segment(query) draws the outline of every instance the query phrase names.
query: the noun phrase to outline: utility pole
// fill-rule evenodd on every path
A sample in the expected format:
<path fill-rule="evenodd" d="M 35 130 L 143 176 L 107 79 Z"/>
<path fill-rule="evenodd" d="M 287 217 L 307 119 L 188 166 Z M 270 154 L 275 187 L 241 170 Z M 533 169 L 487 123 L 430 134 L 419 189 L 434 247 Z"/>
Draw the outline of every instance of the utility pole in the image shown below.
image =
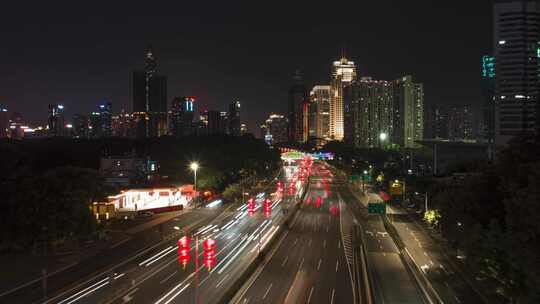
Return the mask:
<path fill-rule="evenodd" d="M 428 200 L 427 191 L 425 194 L 425 210 L 427 213 L 428 209 Z"/>

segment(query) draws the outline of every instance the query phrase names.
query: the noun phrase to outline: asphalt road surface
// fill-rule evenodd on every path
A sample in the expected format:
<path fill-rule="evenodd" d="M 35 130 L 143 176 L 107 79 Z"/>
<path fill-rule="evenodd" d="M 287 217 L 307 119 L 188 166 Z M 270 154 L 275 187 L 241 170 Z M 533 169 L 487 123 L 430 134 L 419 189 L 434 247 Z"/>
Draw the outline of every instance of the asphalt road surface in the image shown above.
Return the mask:
<path fill-rule="evenodd" d="M 353 303 L 353 294 L 351 276 L 346 254 L 350 254 L 350 234 L 342 233 L 339 198 L 338 192 L 333 190 L 334 186 L 325 187 L 325 182 L 330 178 L 325 178 L 325 171 L 320 168 L 315 168 L 302 207 L 299 211 L 294 225 L 270 260 L 249 287 L 244 291 L 237 303 Z"/>

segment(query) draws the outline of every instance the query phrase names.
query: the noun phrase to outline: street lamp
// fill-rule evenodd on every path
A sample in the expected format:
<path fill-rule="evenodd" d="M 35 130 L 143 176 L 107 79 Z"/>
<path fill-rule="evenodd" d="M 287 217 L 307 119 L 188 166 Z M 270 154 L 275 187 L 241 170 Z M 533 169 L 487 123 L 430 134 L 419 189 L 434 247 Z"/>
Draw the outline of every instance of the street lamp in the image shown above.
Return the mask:
<path fill-rule="evenodd" d="M 384 132 L 382 132 L 379 134 L 379 138 L 381 143 L 381 149 L 384 145 L 383 144 L 386 139 L 388 138 L 388 134 Z"/>
<path fill-rule="evenodd" d="M 196 162 L 192 162 L 190 165 L 191 170 L 194 172 L 194 186 L 193 190 L 195 196 L 196 195 L 197 187 L 197 171 L 199 167 L 198 163 Z M 196 197 L 193 198 L 196 199 Z M 197 202 L 196 200 L 195 203 Z M 196 207 L 196 204 L 195 205 Z"/>

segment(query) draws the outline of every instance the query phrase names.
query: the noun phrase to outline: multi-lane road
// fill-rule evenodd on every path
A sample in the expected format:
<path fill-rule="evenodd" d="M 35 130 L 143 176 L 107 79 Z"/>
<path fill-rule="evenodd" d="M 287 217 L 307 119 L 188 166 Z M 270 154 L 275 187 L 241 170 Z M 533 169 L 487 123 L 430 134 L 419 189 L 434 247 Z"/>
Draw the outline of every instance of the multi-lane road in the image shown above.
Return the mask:
<path fill-rule="evenodd" d="M 351 244 L 350 233 L 344 232 L 340 218 L 343 216 L 340 211 L 340 200 L 338 192 L 326 187 L 325 182 L 326 171 L 319 167 L 315 167 L 305 198 L 295 220 L 294 225 L 283 240 L 270 260 L 263 267 L 254 280 L 248 283 L 236 298 L 236 302 L 244 304 L 253 303 L 354 303 L 353 285 L 350 266 Z"/>
<path fill-rule="evenodd" d="M 272 197 L 272 212 L 270 216 L 262 215 L 260 200 L 254 215 L 249 215 L 245 204 L 230 212 L 223 213 L 210 223 L 201 227 L 188 229 L 192 237 L 191 260 L 184 270 L 178 261 L 176 241 L 178 236 L 156 248 L 132 259 L 127 263 L 116 268 L 112 272 L 95 278 L 53 299 L 47 303 L 69 304 L 74 303 L 182 303 L 190 299 L 199 303 L 219 303 L 231 285 L 257 257 L 258 251 L 266 246 L 268 241 L 277 231 L 288 214 L 282 211 L 291 207 L 296 201 L 302 190 L 301 186 L 294 194 L 279 195 Z M 209 238 L 216 241 L 217 264 L 208 269 L 203 266 L 202 241 Z M 198 271 L 195 271 L 195 247 L 198 247 L 199 264 Z M 195 246 L 196 239 L 200 242 Z"/>

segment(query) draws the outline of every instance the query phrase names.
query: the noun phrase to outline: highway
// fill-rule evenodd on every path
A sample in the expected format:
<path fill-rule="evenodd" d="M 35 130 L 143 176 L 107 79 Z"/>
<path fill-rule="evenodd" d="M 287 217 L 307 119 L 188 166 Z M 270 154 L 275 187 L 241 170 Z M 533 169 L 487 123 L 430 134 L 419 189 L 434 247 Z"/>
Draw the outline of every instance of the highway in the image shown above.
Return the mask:
<path fill-rule="evenodd" d="M 241 291 L 241 295 L 236 295 L 237 303 L 354 303 L 350 265 L 348 261 L 351 257 L 351 241 L 350 230 L 342 232 L 343 228 L 341 219 L 346 211 L 339 211 L 344 205 L 340 203 L 339 194 L 332 185 L 327 192 L 323 181 L 326 171 L 315 165 L 302 207 L 298 212 L 294 225 L 283 240 L 272 257 L 252 282 Z"/>
<path fill-rule="evenodd" d="M 446 257 L 441 253 L 440 249 L 419 225 L 402 208 L 390 205 L 388 205 L 387 210 L 388 215 L 411 256 L 435 289 L 444 303 L 482 303 L 483 301 L 465 280 L 453 270 Z M 371 194 L 374 201 L 380 198 L 375 194 Z"/>
<path fill-rule="evenodd" d="M 421 291 L 415 281 L 412 275 L 407 269 L 400 256 L 400 252 L 393 240 L 389 235 L 384 226 L 382 219 L 379 215 L 367 215 L 367 202 L 369 198 L 364 197 L 363 201 L 358 199 L 350 190 L 347 186 L 343 186 L 341 193 L 343 198 L 353 212 L 358 224 L 361 226 L 362 230 L 366 254 L 370 272 L 375 301 L 377 303 L 424 303 Z"/>
<path fill-rule="evenodd" d="M 69 290 L 75 290 L 92 285 L 96 278 L 91 278 L 112 267 L 117 266 L 126 261 L 131 256 L 136 256 L 138 253 L 145 252 L 145 248 L 153 248 L 149 252 L 163 248 L 159 245 L 160 235 L 157 227 L 133 234 L 130 239 L 125 242 L 113 245 L 108 249 L 100 253 L 99 257 L 84 260 L 76 265 L 63 272 L 49 278 L 47 282 L 47 287 L 51 304 L 57 299 L 55 295 L 62 294 Z M 168 221 L 162 224 L 163 229 L 171 232 L 164 234 L 165 238 L 170 238 L 179 234 L 171 228 L 176 225 L 186 227 L 197 227 L 217 216 L 224 208 L 215 208 L 213 209 L 203 209 L 191 210 Z M 0 297 L 0 303 L 39 303 L 43 302 L 41 280 L 7 295 Z"/>
<path fill-rule="evenodd" d="M 184 303 L 189 299 L 201 303 L 215 303 L 219 302 L 232 282 L 243 273 L 246 267 L 256 259 L 259 246 L 263 248 L 276 231 L 285 218 L 283 207 L 289 208 L 300 194 L 301 188 L 293 194 L 273 197 L 271 217 L 267 217 L 262 214 L 259 203 L 254 216 L 248 215 L 246 203 L 231 212 L 223 213 L 210 223 L 203 226 L 187 227 L 192 237 L 191 260 L 185 269 L 178 263 L 176 242 L 181 233 L 176 233 L 174 238 L 159 247 L 133 259 L 128 263 L 117 268 L 109 274 L 97 277 L 49 303 L 69 304 L 74 303 Z M 209 238 L 216 240 L 217 264 L 210 270 L 202 266 L 202 240 Z M 195 237 L 199 238 L 199 271 L 195 271 Z"/>

